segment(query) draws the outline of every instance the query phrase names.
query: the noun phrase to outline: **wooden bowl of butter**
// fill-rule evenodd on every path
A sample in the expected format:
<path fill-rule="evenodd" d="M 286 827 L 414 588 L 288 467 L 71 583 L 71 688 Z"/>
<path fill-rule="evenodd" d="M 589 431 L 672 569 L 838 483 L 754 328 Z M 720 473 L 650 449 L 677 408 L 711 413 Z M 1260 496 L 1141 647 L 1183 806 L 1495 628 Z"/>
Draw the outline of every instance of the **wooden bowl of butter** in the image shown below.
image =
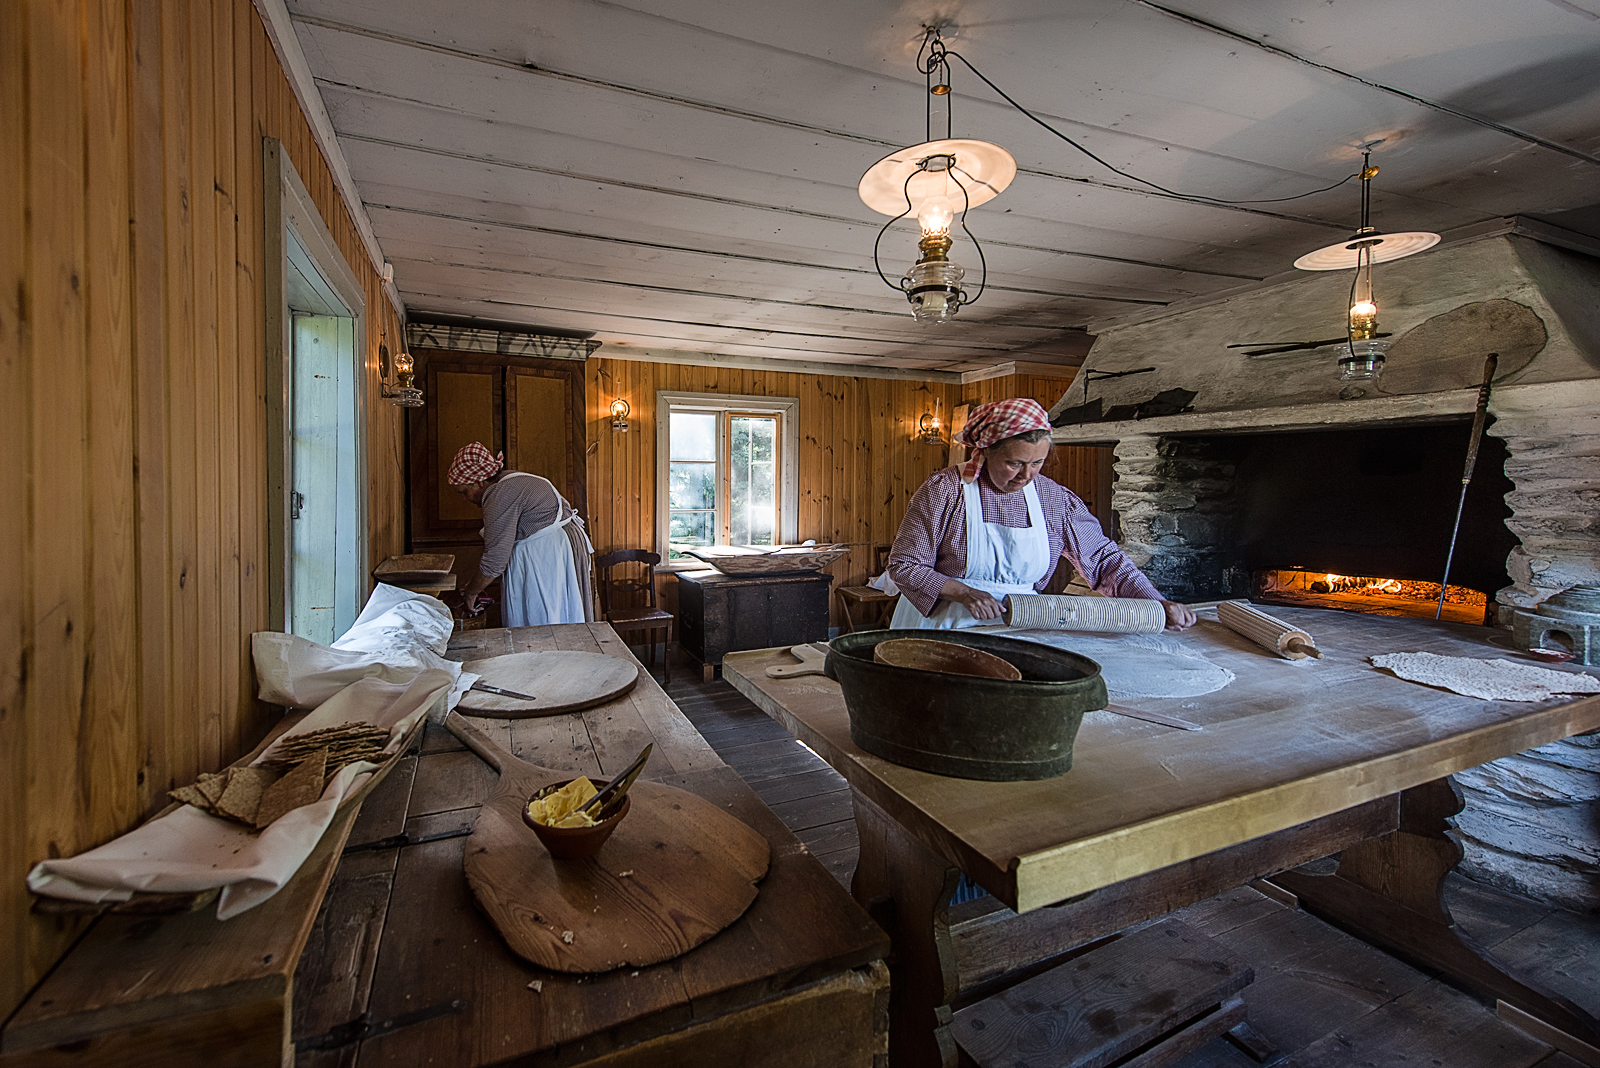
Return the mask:
<path fill-rule="evenodd" d="M 582 776 L 575 779 L 554 783 L 538 791 L 523 810 L 523 820 L 530 827 L 552 856 L 559 859 L 586 859 L 594 857 L 631 808 L 631 796 L 625 794 L 616 810 L 602 820 L 595 821 L 590 813 L 575 813 L 577 809 L 608 784 L 608 780 L 594 781 Z"/>

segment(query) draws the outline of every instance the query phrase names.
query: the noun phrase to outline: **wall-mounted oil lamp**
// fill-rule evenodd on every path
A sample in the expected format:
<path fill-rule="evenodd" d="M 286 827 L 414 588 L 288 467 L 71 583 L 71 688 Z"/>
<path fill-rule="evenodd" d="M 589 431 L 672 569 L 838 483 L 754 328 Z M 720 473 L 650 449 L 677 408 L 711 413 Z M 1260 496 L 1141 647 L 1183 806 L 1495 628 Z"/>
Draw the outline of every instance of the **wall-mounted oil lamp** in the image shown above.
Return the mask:
<path fill-rule="evenodd" d="M 915 440 L 931 445 L 944 445 L 942 418 L 942 401 L 935 397 L 933 409 L 922 414 L 918 420 Z"/>
<path fill-rule="evenodd" d="M 627 432 L 629 428 L 628 417 L 631 412 L 631 407 L 625 399 L 619 397 L 613 400 L 609 408 L 612 418 L 612 430 L 620 432 Z"/>
<path fill-rule="evenodd" d="M 380 395 L 400 407 L 423 407 L 425 402 L 421 390 L 414 385 L 414 362 L 409 353 L 402 350 L 393 357 L 393 371 L 399 387 L 391 388 L 388 382 L 390 358 L 386 345 L 380 345 Z"/>

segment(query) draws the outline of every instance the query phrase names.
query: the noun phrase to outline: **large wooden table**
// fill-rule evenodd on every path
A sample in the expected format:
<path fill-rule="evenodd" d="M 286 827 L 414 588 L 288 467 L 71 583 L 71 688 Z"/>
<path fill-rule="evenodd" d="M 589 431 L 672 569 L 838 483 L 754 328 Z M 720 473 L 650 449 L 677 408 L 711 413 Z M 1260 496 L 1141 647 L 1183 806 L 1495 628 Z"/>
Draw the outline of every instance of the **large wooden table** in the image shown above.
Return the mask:
<path fill-rule="evenodd" d="M 1600 1047 L 1597 1022 L 1566 1001 L 1508 976 L 1455 927 L 1441 899 L 1442 881 L 1461 856 L 1444 820 L 1462 807 L 1451 773 L 1600 726 L 1600 698 L 1529 703 L 1488 702 L 1409 683 L 1372 667 L 1366 658 L 1382 652 L 1419 651 L 1474 657 L 1515 656 L 1480 627 L 1302 609 L 1273 609 L 1318 638 L 1325 660 L 1281 661 L 1207 618 L 1181 638 L 1238 676 L 1222 691 L 1199 697 L 1128 702 L 1201 723 L 1202 732 L 1182 731 L 1101 712 L 1089 713 L 1077 738 L 1073 770 L 1050 781 L 999 783 L 955 779 L 905 768 L 867 754 L 853 744 L 840 687 L 822 676 L 768 679 L 766 667 L 795 661 L 783 649 L 731 654 L 723 661 L 725 678 L 837 769 L 851 784 L 862 846 L 853 894 L 890 931 L 892 940 L 891 1055 L 896 1066 L 956 1063 L 947 1027 L 952 1009 L 1016 975 L 1020 967 L 1273 872 L 1308 907 L 1366 938 Z M 1009 908 L 966 920 L 947 904 L 963 871 Z M 1342 849 L 1337 875 L 1311 876 L 1285 870 Z"/>
<path fill-rule="evenodd" d="M 870 1065 L 883 1047 L 887 938 L 700 736 L 643 670 L 636 689 L 620 699 L 579 713 L 513 721 L 472 718 L 468 721 L 525 760 L 593 777 L 615 774 L 649 741 L 656 747 L 643 775 L 710 798 L 768 837 L 772 864 L 753 905 L 735 924 L 681 958 L 651 967 L 583 977 L 546 972 L 515 957 L 473 901 L 462 870 L 463 843 L 496 775 L 449 733 L 431 724 L 417 754 L 407 756 L 365 806 L 350 839 L 295 979 L 294 1031 L 299 1065 L 651 1065 L 671 1064 Z M 603 623 L 466 632 L 451 642 L 450 657 L 464 660 L 513 652 L 567 649 L 631 656 L 610 626 Z"/>

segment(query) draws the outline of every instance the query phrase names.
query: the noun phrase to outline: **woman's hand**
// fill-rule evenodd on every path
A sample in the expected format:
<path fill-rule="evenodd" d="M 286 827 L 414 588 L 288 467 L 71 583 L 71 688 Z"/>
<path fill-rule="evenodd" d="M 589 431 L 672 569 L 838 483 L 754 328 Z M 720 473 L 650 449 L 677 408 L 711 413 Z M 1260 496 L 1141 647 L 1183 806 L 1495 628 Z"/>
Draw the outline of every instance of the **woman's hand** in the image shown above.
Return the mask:
<path fill-rule="evenodd" d="M 1002 618 L 1002 607 L 999 601 L 987 592 L 975 589 L 955 579 L 948 579 L 940 592 L 940 598 L 957 602 L 965 606 L 971 615 L 978 620 L 993 620 Z"/>
<path fill-rule="evenodd" d="M 1195 612 L 1185 605 L 1175 602 L 1165 600 L 1162 602 L 1166 615 L 1168 629 L 1182 630 L 1194 625 L 1198 618 Z"/>

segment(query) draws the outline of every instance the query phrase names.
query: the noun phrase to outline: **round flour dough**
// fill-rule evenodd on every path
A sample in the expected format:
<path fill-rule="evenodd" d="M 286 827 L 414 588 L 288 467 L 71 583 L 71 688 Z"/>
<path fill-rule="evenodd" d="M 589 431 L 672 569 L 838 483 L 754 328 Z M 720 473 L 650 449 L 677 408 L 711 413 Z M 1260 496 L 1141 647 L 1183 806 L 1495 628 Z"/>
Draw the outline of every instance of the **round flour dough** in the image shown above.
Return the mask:
<path fill-rule="evenodd" d="M 1084 655 L 1099 663 L 1111 700 L 1143 698 L 1176 698 L 1197 696 L 1217 691 L 1228 685 L 1236 677 L 1232 672 L 1208 660 L 1172 639 L 1153 635 L 1087 635 L 1082 633 L 1050 630 L 1007 631 L 1007 636 L 1036 642 Z"/>

